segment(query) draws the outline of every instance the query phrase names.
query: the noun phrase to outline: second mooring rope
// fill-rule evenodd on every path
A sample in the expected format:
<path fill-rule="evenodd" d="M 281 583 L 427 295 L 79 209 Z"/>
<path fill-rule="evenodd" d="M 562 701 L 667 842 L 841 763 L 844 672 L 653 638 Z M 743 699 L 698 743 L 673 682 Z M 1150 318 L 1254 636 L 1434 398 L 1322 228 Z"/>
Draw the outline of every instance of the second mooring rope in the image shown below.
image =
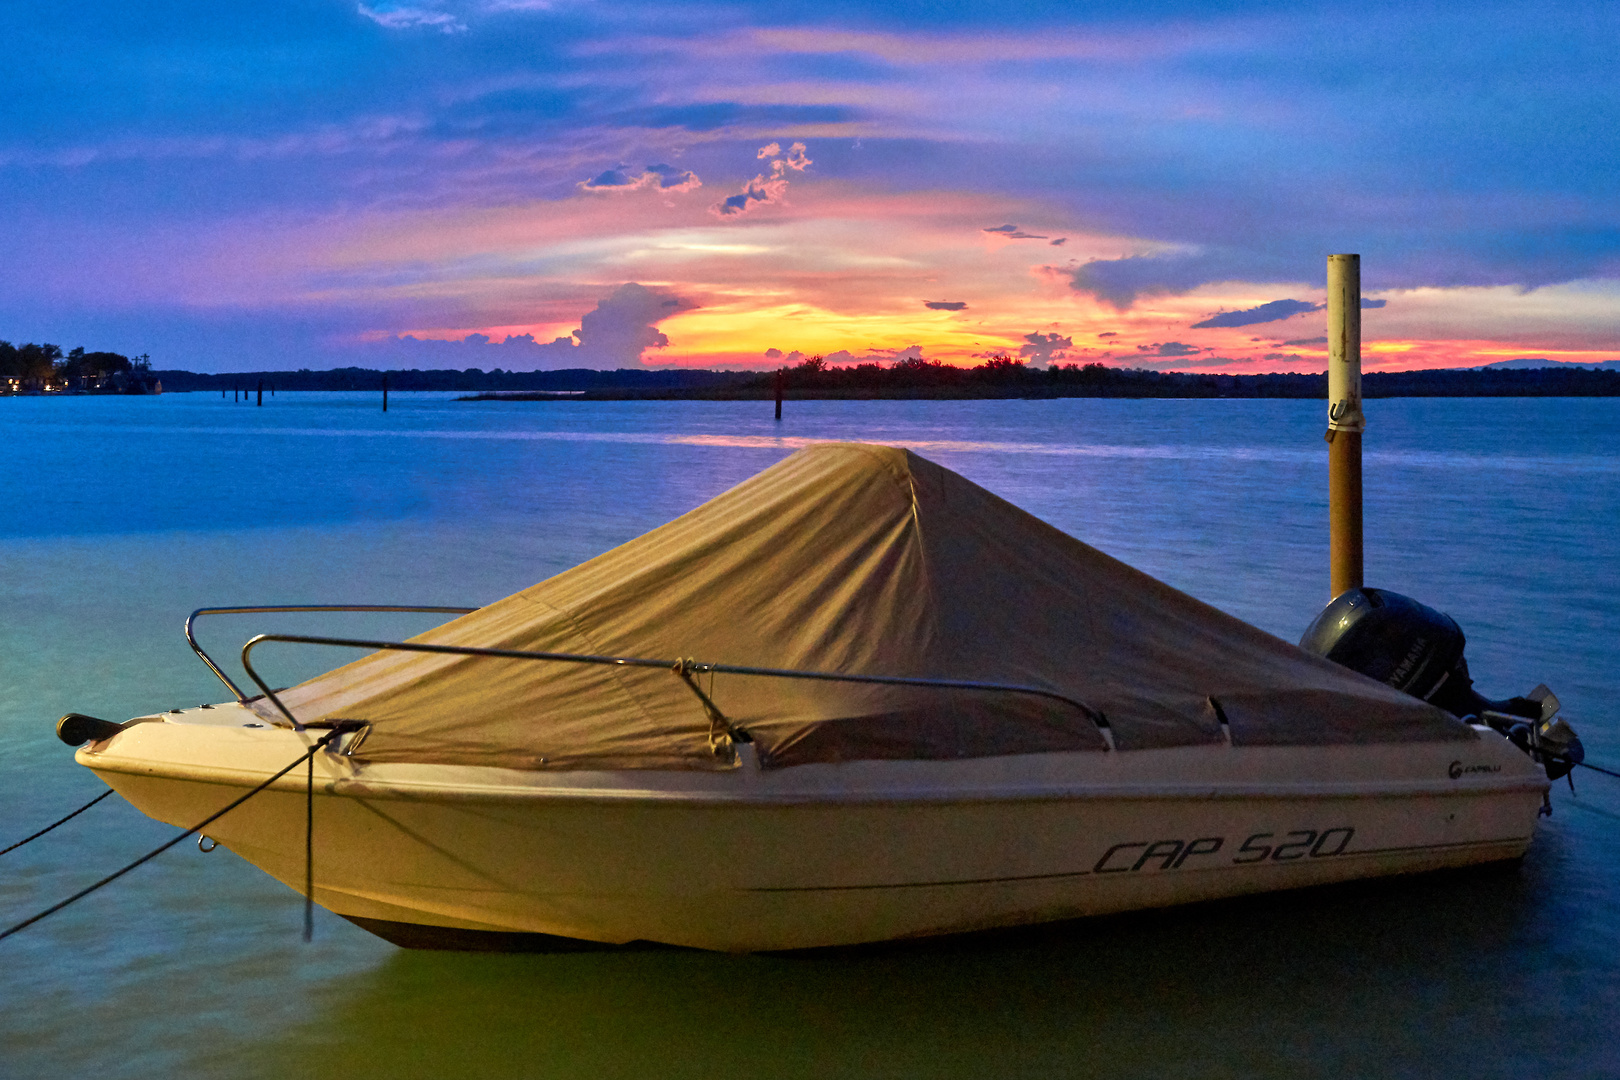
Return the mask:
<path fill-rule="evenodd" d="M 0 932 L 1 941 L 102 888 L 201 830 L 263 791 L 307 761 L 309 765 L 306 799 L 306 866 L 305 939 L 312 938 L 313 908 L 312 892 L 313 826 L 313 761 L 315 753 L 346 732 L 339 727 L 315 742 L 306 753 L 253 789 L 187 830 L 106 877 L 34 915 Z"/>
<path fill-rule="evenodd" d="M 0 850 L 0 855 L 6 854 L 46 834 L 92 807 L 114 793 L 111 788 L 94 798 L 84 805 L 73 811 L 64 817 L 27 837 Z"/>

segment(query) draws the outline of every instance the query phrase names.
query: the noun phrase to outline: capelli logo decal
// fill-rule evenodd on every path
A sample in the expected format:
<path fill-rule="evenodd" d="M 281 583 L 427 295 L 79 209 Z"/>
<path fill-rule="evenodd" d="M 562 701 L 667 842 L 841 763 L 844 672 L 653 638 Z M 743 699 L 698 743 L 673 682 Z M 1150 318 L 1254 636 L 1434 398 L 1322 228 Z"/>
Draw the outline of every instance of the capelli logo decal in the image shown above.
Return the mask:
<path fill-rule="evenodd" d="M 1502 766 L 1498 764 L 1476 764 L 1464 766 L 1462 762 L 1453 760 L 1448 769 L 1448 776 L 1454 780 L 1471 775 L 1492 774 L 1501 772 Z"/>

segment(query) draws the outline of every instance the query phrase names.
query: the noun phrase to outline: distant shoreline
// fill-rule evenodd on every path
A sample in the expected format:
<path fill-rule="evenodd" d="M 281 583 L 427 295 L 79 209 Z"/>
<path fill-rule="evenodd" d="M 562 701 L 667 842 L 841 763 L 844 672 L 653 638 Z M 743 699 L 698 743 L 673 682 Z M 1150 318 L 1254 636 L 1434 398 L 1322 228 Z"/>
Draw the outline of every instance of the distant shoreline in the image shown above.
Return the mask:
<path fill-rule="evenodd" d="M 1248 375 L 1160 372 L 1093 365 L 1032 369 L 1017 364 L 964 369 L 933 365 L 844 368 L 794 368 L 783 371 L 785 400 L 970 400 L 1070 398 L 1213 398 L 1326 399 L 1326 374 L 1279 373 Z M 542 372 L 381 370 L 342 368 L 328 371 L 286 371 L 213 374 L 171 370 L 149 372 L 166 393 L 219 393 L 231 395 L 307 391 L 382 391 L 385 377 L 390 391 L 462 392 L 461 401 L 574 401 L 769 400 L 775 397 L 776 372 L 729 372 L 694 369 L 578 369 Z M 1620 397 L 1620 371 L 1549 367 L 1529 369 L 1439 369 L 1363 374 L 1363 396 L 1370 399 L 1400 397 Z"/>
<path fill-rule="evenodd" d="M 1279 373 L 1248 375 L 1156 372 L 1089 365 L 1030 370 L 1021 366 L 962 369 L 872 367 L 808 370 L 802 367 L 783 371 L 783 400 L 970 400 L 1078 398 L 1163 399 L 1327 399 L 1326 374 Z M 1433 370 L 1364 373 L 1362 385 L 1364 398 L 1423 397 L 1620 397 L 1620 371 L 1547 368 L 1541 369 Z M 770 400 L 776 396 L 776 373 L 761 373 L 729 385 L 670 387 L 600 387 L 536 390 L 487 390 L 457 399 L 466 401 L 743 400 Z"/>

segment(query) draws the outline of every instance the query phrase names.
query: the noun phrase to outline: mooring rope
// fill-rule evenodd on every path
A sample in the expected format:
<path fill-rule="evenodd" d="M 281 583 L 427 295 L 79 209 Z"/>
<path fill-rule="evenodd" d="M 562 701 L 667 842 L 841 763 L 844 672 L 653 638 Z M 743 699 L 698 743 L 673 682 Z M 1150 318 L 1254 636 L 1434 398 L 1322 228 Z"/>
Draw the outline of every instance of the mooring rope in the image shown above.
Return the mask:
<path fill-rule="evenodd" d="M 194 826 L 120 869 L 48 908 L 0 932 L 1 941 L 102 888 L 201 830 L 263 791 L 308 760 L 309 766 L 306 799 L 306 874 L 305 927 L 306 941 L 312 936 L 313 776 L 313 761 L 315 753 L 348 730 L 339 727 L 314 743 L 306 753 L 253 789 Z"/>
<path fill-rule="evenodd" d="M 114 793 L 111 788 L 94 798 L 84 805 L 73 811 L 64 817 L 27 837 L 0 850 L 0 855 L 4 855 L 46 834 L 92 807 Z"/>
<path fill-rule="evenodd" d="M 308 768 L 306 787 L 306 819 L 305 852 L 306 860 L 303 939 L 306 943 L 313 940 L 313 815 L 314 755 L 313 750 L 306 758 Z"/>
<path fill-rule="evenodd" d="M 1589 769 L 1616 778 L 1620 778 L 1620 771 L 1615 771 L 1581 761 L 1582 762 L 1574 762 L 1575 765 Z"/>

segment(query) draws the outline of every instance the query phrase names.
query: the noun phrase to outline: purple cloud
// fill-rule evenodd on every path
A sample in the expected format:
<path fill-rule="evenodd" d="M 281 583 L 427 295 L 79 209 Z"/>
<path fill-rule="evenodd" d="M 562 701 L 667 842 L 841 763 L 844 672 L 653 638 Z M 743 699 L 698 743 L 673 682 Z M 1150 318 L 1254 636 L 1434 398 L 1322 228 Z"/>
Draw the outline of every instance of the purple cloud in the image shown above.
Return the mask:
<path fill-rule="evenodd" d="M 415 365 L 492 368 L 498 366 L 508 370 L 534 370 L 584 367 L 609 369 L 640 366 L 645 350 L 666 348 L 670 339 L 656 327 L 661 320 L 697 306 L 665 291 L 631 283 L 621 284 L 582 317 L 580 327 L 569 336 L 538 343 L 532 334 L 512 335 L 497 343 L 484 333 L 472 333 L 457 341 L 421 339 L 405 334 L 383 345 L 394 354 L 388 359 L 394 366 Z"/>
<path fill-rule="evenodd" d="M 1264 303 L 1252 308 L 1219 313 L 1191 326 L 1195 329 L 1212 328 L 1232 328 L 1283 320 L 1299 314 L 1323 310 L 1326 305 L 1291 299 L 1283 299 Z"/>
<path fill-rule="evenodd" d="M 1028 233 L 1020 229 L 1016 224 L 1005 224 L 1000 226 L 982 229 L 985 233 L 997 234 L 1009 239 L 1048 239 L 1047 236 Z"/>
<path fill-rule="evenodd" d="M 594 177 L 578 184 L 581 190 L 592 192 L 623 192 L 653 188 L 661 191 L 686 192 L 701 186 L 701 181 L 695 173 L 665 164 L 650 164 L 640 173 L 633 172 L 630 166 L 622 163 L 611 169 L 606 170 Z"/>
<path fill-rule="evenodd" d="M 466 24 L 455 16 L 446 12 L 385 2 L 373 7 L 364 3 L 358 4 L 358 14 L 384 27 L 391 29 L 429 28 L 448 34 L 465 32 L 468 28 Z"/>
<path fill-rule="evenodd" d="M 956 301 L 925 301 L 924 306 L 929 309 L 936 310 L 955 311 L 959 311 L 964 309 L 968 306 L 966 302 Z"/>
<path fill-rule="evenodd" d="M 745 213 L 756 204 L 780 203 L 784 200 L 789 184 L 789 172 L 804 172 L 813 162 L 808 158 L 806 145 L 801 142 L 794 142 L 784 156 L 778 143 L 772 142 L 760 148 L 756 156 L 761 159 L 770 159 L 770 172 L 758 175 L 744 186 L 742 191 L 723 200 L 709 209 L 718 217 L 729 217 Z"/>
<path fill-rule="evenodd" d="M 1019 356 L 1037 365 L 1048 365 L 1055 360 L 1067 358 L 1067 350 L 1073 347 L 1072 338 L 1053 332 L 1046 334 L 1033 332 L 1025 335 L 1025 344 L 1020 347 Z"/>
<path fill-rule="evenodd" d="M 649 348 L 665 348 L 669 343 L 668 337 L 656 328 L 658 322 L 694 305 L 664 291 L 651 289 L 634 282 L 621 285 L 582 318 L 580 328 L 574 331 L 581 353 L 592 360 L 617 364 L 639 363 L 643 352 Z"/>
<path fill-rule="evenodd" d="M 1140 296 L 1181 295 L 1208 283 L 1234 280 L 1253 281 L 1298 279 L 1302 268 L 1294 262 L 1273 256 L 1231 251 L 1207 251 L 1187 254 L 1133 255 L 1113 260 L 1093 260 L 1077 267 L 1059 269 L 1069 275 L 1071 285 L 1076 291 L 1088 293 L 1122 311 L 1131 307 Z"/>

